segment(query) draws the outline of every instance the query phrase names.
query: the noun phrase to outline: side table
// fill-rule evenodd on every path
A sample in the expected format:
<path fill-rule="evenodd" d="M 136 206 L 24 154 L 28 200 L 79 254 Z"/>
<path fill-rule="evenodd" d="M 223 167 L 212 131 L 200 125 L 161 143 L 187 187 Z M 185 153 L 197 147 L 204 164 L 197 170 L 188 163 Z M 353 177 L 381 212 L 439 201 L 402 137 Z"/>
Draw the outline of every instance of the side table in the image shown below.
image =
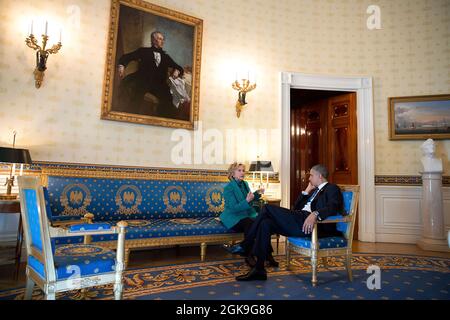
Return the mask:
<path fill-rule="evenodd" d="M 0 214 L 15 214 L 19 213 L 19 220 L 17 236 L 15 252 L 15 264 L 14 279 L 17 280 L 19 272 L 21 255 L 23 240 L 23 230 L 20 205 L 20 200 L 0 200 Z"/>

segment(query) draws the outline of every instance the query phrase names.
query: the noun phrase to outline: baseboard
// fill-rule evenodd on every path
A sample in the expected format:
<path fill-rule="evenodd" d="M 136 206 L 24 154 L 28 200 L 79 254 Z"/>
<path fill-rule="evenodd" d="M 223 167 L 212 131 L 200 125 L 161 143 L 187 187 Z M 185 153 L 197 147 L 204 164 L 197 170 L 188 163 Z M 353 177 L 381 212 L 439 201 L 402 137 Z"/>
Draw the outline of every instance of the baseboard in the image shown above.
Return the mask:
<path fill-rule="evenodd" d="M 376 236 L 376 242 L 384 242 L 395 243 L 412 244 L 416 244 L 421 237 L 420 235 L 408 234 L 394 234 L 378 233 Z"/>
<path fill-rule="evenodd" d="M 376 242 L 376 235 L 375 233 L 367 232 L 363 232 L 359 231 L 358 234 L 358 241 L 367 242 Z"/>

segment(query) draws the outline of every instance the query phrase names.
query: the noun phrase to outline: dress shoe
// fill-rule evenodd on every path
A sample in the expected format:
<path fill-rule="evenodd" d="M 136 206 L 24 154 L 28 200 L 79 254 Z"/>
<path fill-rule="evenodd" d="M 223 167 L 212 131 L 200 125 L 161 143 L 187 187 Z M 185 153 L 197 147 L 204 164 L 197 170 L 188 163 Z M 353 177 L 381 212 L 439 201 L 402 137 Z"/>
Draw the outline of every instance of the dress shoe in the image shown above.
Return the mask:
<path fill-rule="evenodd" d="M 233 245 L 230 249 L 230 251 L 232 254 L 236 254 L 243 255 L 245 252 L 243 248 L 242 248 L 240 244 L 235 244 L 237 245 Z"/>
<path fill-rule="evenodd" d="M 279 267 L 279 262 L 276 261 L 272 255 L 271 255 L 269 256 L 268 256 L 267 260 L 267 264 L 271 267 Z"/>
<path fill-rule="evenodd" d="M 236 278 L 237 281 L 244 281 L 263 280 L 267 280 L 267 274 L 265 270 L 259 270 L 255 268 L 252 268 L 247 274 L 238 276 Z"/>
<path fill-rule="evenodd" d="M 254 257 L 252 256 L 247 256 L 249 257 L 245 257 L 245 261 L 248 266 L 252 268 L 254 268 L 256 264 L 256 261 Z"/>

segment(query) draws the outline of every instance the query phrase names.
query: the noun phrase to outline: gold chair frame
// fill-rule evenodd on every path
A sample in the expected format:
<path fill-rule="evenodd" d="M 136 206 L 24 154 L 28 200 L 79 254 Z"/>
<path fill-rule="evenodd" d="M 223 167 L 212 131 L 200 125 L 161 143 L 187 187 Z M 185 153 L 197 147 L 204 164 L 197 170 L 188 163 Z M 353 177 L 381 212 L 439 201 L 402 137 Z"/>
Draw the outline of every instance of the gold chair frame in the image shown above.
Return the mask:
<path fill-rule="evenodd" d="M 46 300 L 56 300 L 56 292 L 61 292 L 114 283 L 114 296 L 116 300 L 121 300 L 123 288 L 122 278 L 122 274 L 125 267 L 124 259 L 125 237 L 126 222 L 121 221 L 114 227 L 110 230 L 70 232 L 68 229 L 52 227 L 48 220 L 43 189 L 38 176 L 20 176 L 18 179 L 21 210 L 27 253 L 27 262 L 26 273 L 27 279 L 24 299 L 29 301 L 32 297 L 32 292 L 35 284 L 44 292 Z M 51 246 L 51 238 L 61 237 L 103 235 L 106 234 L 118 234 L 118 239 L 116 242 L 116 258 L 115 271 L 86 276 L 76 275 L 71 276 L 67 279 L 58 280 L 56 276 L 56 271 L 54 261 L 54 257 Z M 40 230 L 42 247 L 42 251 L 32 245 L 32 240 L 29 226 L 28 209 L 24 192 L 25 189 L 31 189 L 36 191 L 38 211 L 38 218 L 40 222 Z M 31 267 L 28 262 L 31 256 L 36 259 L 43 265 L 44 269 L 45 277 L 43 277 Z"/>
<path fill-rule="evenodd" d="M 327 257 L 336 256 L 345 256 L 346 261 L 346 265 L 349 281 L 353 280 L 351 267 L 352 253 L 352 245 L 353 235 L 359 199 L 359 185 L 339 185 L 341 191 L 351 191 L 353 195 L 349 213 L 345 216 L 339 219 L 326 219 L 321 221 L 317 221 L 313 229 L 311 239 L 311 246 L 309 249 L 295 245 L 289 242 L 288 237 L 286 237 L 286 264 L 288 269 L 290 268 L 291 258 L 291 251 L 311 258 L 312 274 L 312 285 L 317 287 L 317 275 L 318 259 L 321 259 L 325 266 Z M 333 248 L 321 249 L 319 248 L 317 228 L 318 228 L 318 224 L 331 223 L 336 223 L 338 222 L 348 222 L 346 231 L 344 232 L 344 236 L 347 240 L 347 246 L 340 248 Z"/>

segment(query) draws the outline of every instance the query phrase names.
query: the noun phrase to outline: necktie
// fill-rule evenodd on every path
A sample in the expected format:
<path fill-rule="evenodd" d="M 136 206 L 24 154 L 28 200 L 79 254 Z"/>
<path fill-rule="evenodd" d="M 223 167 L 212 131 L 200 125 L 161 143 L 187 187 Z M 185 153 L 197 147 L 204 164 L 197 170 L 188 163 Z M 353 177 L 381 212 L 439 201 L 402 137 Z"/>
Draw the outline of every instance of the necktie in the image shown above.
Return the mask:
<path fill-rule="evenodd" d="M 312 202 L 315 197 L 320 190 L 321 189 L 317 188 L 316 189 L 310 197 L 309 196 L 308 203 Z"/>

